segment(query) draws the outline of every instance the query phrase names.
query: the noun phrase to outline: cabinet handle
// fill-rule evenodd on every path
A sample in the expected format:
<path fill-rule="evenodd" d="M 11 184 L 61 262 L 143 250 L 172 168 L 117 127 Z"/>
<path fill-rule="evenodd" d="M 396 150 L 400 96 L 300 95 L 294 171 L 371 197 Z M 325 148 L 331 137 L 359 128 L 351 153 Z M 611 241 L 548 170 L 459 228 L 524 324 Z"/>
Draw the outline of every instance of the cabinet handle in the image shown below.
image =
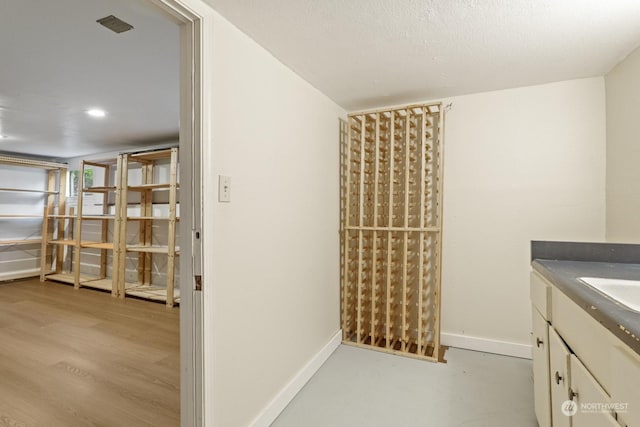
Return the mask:
<path fill-rule="evenodd" d="M 536 345 L 538 348 L 545 342 L 542 340 L 538 337 L 536 337 Z"/>
<path fill-rule="evenodd" d="M 563 381 L 563 377 L 561 376 L 560 375 L 558 371 L 556 371 L 555 374 L 555 381 L 558 386 L 560 383 L 560 381 Z"/>
<path fill-rule="evenodd" d="M 573 390 L 574 389 L 569 388 L 569 400 L 573 400 L 573 399 L 578 397 L 579 395 L 578 393 Z"/>

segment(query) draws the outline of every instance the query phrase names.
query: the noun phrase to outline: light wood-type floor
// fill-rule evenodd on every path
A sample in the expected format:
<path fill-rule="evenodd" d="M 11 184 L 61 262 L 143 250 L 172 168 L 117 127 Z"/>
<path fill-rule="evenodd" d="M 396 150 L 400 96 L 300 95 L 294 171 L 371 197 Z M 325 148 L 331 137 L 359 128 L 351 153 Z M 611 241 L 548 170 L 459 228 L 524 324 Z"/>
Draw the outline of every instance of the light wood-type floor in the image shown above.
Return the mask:
<path fill-rule="evenodd" d="M 133 299 L 119 300 L 106 293 L 88 289 L 74 290 L 72 286 L 49 282 L 41 283 L 37 278 L 19 281 L 0 282 L 0 426 L 22 427 L 33 426 L 44 427 L 101 426 L 108 427 L 179 426 L 179 308 L 169 309 L 165 305 Z"/>

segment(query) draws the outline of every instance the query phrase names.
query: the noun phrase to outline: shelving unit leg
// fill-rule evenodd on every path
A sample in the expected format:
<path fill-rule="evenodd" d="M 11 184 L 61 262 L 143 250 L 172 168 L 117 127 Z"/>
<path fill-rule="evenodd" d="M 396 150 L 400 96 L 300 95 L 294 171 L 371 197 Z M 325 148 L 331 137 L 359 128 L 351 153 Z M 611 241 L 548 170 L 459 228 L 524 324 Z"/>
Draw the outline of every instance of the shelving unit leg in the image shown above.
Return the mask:
<path fill-rule="evenodd" d="M 128 191 L 127 187 L 128 179 L 128 161 L 127 154 L 121 154 L 118 159 L 118 163 L 120 167 L 118 196 L 119 205 L 117 206 L 116 221 L 116 225 L 118 229 L 113 231 L 118 235 L 117 249 L 118 253 L 118 259 L 114 267 L 118 272 L 113 274 L 117 281 L 116 292 L 116 296 L 121 299 L 125 298 L 126 280 L 126 243 L 127 221 Z"/>
<path fill-rule="evenodd" d="M 177 147 L 171 150 L 170 167 L 169 207 L 168 234 L 167 274 L 167 298 L 166 303 L 168 307 L 173 307 L 175 302 L 174 299 L 175 262 L 176 250 L 176 214 L 177 192 L 177 173 L 178 151 Z"/>
<path fill-rule="evenodd" d="M 54 197 L 55 197 L 56 178 L 54 169 L 47 172 L 47 191 L 46 202 L 43 215 L 42 231 L 41 260 L 41 269 L 40 280 L 45 282 L 45 277 L 52 267 L 52 250 L 48 243 L 53 237 L 53 232 L 54 222 L 49 218 L 53 211 L 55 203 Z"/>

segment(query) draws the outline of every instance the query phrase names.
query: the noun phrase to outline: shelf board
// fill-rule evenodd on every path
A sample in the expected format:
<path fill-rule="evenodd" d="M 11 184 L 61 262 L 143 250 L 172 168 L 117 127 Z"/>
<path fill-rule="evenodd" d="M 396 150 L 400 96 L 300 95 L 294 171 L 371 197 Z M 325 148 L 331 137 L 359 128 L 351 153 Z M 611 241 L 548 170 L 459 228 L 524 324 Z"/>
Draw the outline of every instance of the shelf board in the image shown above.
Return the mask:
<path fill-rule="evenodd" d="M 88 276 L 83 276 L 80 281 L 80 286 L 110 291 L 112 291 L 113 287 L 113 278 L 103 278 Z M 130 288 L 136 284 L 126 283 L 126 287 Z"/>
<path fill-rule="evenodd" d="M 146 152 L 129 154 L 128 158 L 132 161 L 140 160 L 141 161 L 152 161 L 162 159 L 167 159 L 171 157 L 171 149 L 165 149 L 161 150 Z"/>
<path fill-rule="evenodd" d="M 113 158 L 108 158 L 110 159 L 101 160 L 97 160 L 91 161 L 85 160 L 83 161 L 84 165 L 97 167 L 104 168 L 115 166 L 117 163 L 117 159 Z"/>
<path fill-rule="evenodd" d="M 125 290 L 126 295 L 136 296 L 137 297 L 157 301 L 161 301 L 166 302 L 167 298 L 167 292 L 166 288 L 160 286 L 148 285 L 136 285 L 135 287 Z M 174 289 L 174 302 L 179 304 L 180 300 L 180 289 Z"/>
<path fill-rule="evenodd" d="M 74 284 L 74 278 L 73 274 L 69 273 L 52 273 L 54 274 L 49 274 L 45 276 L 46 279 L 59 282 Z M 81 278 L 82 280 L 82 276 L 81 274 Z"/>
<path fill-rule="evenodd" d="M 42 240 L 40 239 L 25 239 L 21 240 L 0 240 L 0 246 L 13 245 L 25 245 L 40 244 Z"/>
<path fill-rule="evenodd" d="M 156 253 L 168 254 L 168 246 L 149 246 L 131 245 L 127 245 L 126 250 L 132 252 Z M 175 247 L 175 254 L 179 256 L 179 247 Z"/>
<path fill-rule="evenodd" d="M 59 192 L 57 191 L 37 190 L 26 189 L 8 188 L 0 188 L 1 193 L 2 192 L 25 192 L 29 193 L 50 194 L 59 194 Z"/>
<path fill-rule="evenodd" d="M 114 220 L 116 216 L 112 215 L 83 215 L 82 218 L 82 220 Z"/>
<path fill-rule="evenodd" d="M 42 215 L 30 215 L 6 214 L 2 214 L 1 216 L 0 214 L 0 218 L 11 218 L 20 219 L 25 218 L 23 219 L 34 218 L 42 218 Z"/>
<path fill-rule="evenodd" d="M 96 276 L 81 274 L 79 284 L 84 287 L 90 287 L 105 290 L 112 290 L 112 278 L 100 278 Z M 71 284 L 75 284 L 74 274 L 69 273 L 53 273 L 45 276 L 46 279 Z M 130 288 L 136 286 L 133 284 L 127 284 Z"/>
<path fill-rule="evenodd" d="M 126 187 L 131 191 L 135 191 L 156 190 L 167 190 L 172 186 L 168 183 L 158 183 L 156 184 L 145 184 L 130 186 Z M 176 188 L 179 188 L 179 184 L 176 184 Z"/>
<path fill-rule="evenodd" d="M 133 221 L 154 220 L 162 220 L 167 221 L 171 219 L 169 217 L 149 216 L 130 216 L 126 218 L 128 219 L 127 220 Z M 181 219 L 177 216 L 174 220 L 178 221 Z"/>
<path fill-rule="evenodd" d="M 52 214 L 47 216 L 49 217 L 47 218 L 62 219 L 73 219 L 78 218 L 74 215 L 56 215 Z"/>
<path fill-rule="evenodd" d="M 15 166 L 21 166 L 34 167 L 52 170 L 53 169 L 67 169 L 67 163 L 61 163 L 27 159 L 15 157 L 0 155 L 0 164 L 10 165 Z"/>
<path fill-rule="evenodd" d="M 80 280 L 80 286 L 84 287 L 88 287 L 111 291 L 113 288 L 113 284 L 112 279 L 101 279 L 96 278 L 96 279 Z"/>
<path fill-rule="evenodd" d="M 86 241 L 81 244 L 82 249 L 83 248 L 102 249 L 106 249 L 113 250 L 114 246 L 113 242 L 90 242 Z"/>
<path fill-rule="evenodd" d="M 113 186 L 106 186 L 104 187 L 93 187 L 83 188 L 82 192 L 91 193 L 102 193 L 115 192 L 117 187 Z"/>
<path fill-rule="evenodd" d="M 48 243 L 53 244 L 70 246 L 74 246 L 76 245 L 76 241 L 74 240 L 49 240 Z"/>

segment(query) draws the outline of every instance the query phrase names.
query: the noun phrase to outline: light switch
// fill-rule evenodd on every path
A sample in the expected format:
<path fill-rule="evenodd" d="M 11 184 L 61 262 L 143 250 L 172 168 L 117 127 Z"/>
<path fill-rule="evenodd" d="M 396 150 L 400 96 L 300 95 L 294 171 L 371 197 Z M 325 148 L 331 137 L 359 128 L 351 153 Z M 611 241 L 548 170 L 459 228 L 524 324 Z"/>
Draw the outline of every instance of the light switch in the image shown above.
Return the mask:
<path fill-rule="evenodd" d="M 231 181 L 230 177 L 226 176 L 219 175 L 219 193 L 218 202 L 230 202 L 230 181 Z"/>

